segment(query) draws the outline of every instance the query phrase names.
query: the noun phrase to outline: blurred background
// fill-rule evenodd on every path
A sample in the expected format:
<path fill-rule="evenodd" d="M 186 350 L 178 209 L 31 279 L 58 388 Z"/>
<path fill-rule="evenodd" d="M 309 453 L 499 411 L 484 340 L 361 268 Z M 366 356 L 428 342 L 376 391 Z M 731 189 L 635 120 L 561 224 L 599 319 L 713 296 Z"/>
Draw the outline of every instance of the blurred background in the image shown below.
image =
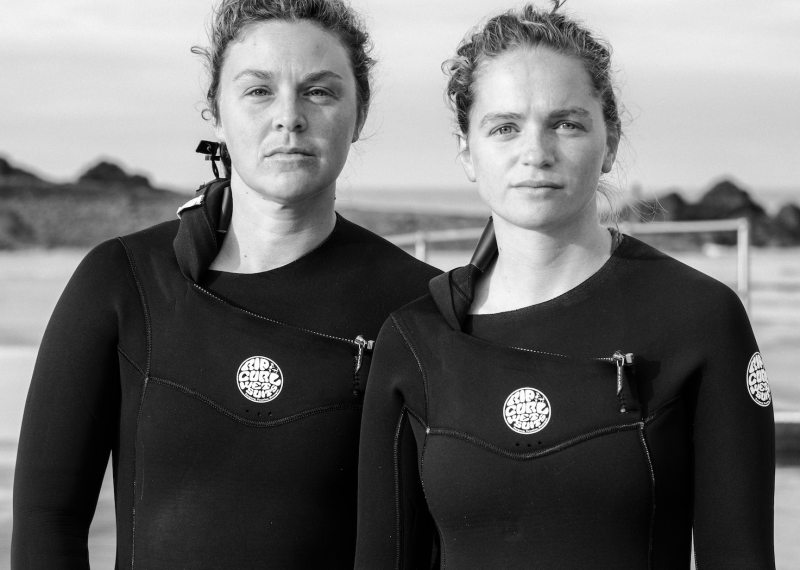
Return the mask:
<path fill-rule="evenodd" d="M 200 139 L 214 139 L 200 112 L 204 108 L 205 70 L 189 48 L 206 44 L 205 28 L 212 5 L 210 0 L 111 2 L 107 0 L 29 0 L 4 4 L 0 32 L 0 390 L 0 568 L 8 567 L 14 458 L 20 422 L 38 345 L 50 314 L 67 280 L 87 250 L 101 241 L 169 219 L 199 185 L 212 177 L 210 166 L 194 150 Z M 569 0 L 565 6 L 613 44 L 625 135 L 618 165 L 607 181 L 623 193 L 620 217 L 629 223 L 747 218 L 750 225 L 749 311 L 770 377 L 776 413 L 788 425 L 800 418 L 800 105 L 800 33 L 800 4 L 795 0 L 769 0 L 759 3 L 742 0 Z M 444 103 L 445 78 L 440 69 L 467 31 L 485 17 L 512 6 L 506 0 L 350 0 L 364 15 L 374 40 L 377 66 L 374 99 L 362 139 L 354 145 L 338 186 L 337 208 L 348 218 L 386 236 L 424 231 L 482 227 L 488 213 L 457 163 L 453 121 Z M 736 231 L 645 235 L 641 237 L 735 288 L 737 283 Z M 778 469 L 776 496 L 776 546 L 778 569 L 800 568 L 800 468 L 783 459 Z M 113 567 L 113 492 L 105 486 L 92 532 L 93 565 Z M 446 269 L 467 263 L 474 240 L 427 244 L 427 261 Z"/>

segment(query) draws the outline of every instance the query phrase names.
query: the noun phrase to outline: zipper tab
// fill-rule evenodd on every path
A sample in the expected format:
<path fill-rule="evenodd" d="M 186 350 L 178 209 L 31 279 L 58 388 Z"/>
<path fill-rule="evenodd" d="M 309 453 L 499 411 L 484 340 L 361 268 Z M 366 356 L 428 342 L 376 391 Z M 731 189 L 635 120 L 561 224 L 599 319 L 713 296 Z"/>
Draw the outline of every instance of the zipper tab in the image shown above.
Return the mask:
<path fill-rule="evenodd" d="M 355 374 L 358 374 L 362 366 L 364 353 L 366 351 L 372 351 L 374 347 L 374 340 L 367 341 L 362 335 L 358 335 L 354 341 L 358 348 L 358 353 L 356 359 Z"/>
<path fill-rule="evenodd" d="M 623 367 L 632 365 L 634 361 L 634 355 L 631 353 L 623 353 L 620 351 L 616 351 L 613 356 L 613 359 L 616 363 L 617 367 L 617 396 L 621 394 L 623 387 Z M 620 410 L 623 414 L 627 411 L 624 402 Z"/>

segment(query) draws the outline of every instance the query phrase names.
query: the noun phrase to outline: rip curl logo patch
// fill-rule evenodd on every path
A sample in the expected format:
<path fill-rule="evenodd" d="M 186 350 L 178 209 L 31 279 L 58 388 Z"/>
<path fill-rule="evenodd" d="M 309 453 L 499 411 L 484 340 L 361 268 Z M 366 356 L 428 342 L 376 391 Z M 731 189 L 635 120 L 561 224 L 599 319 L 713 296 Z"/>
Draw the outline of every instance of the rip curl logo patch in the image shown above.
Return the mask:
<path fill-rule="evenodd" d="M 518 433 L 525 434 L 532 434 L 544 429 L 551 417 L 551 408 L 548 400 L 542 392 L 533 388 L 528 387 L 515 390 L 505 401 L 503 412 L 504 418 L 509 428 Z"/>
<path fill-rule="evenodd" d="M 240 391 L 245 398 L 254 402 L 261 403 L 272 401 L 280 394 L 283 384 L 283 376 L 280 368 L 273 360 L 262 356 L 255 356 L 247 359 L 240 365 L 237 374 L 237 383 Z"/>
<path fill-rule="evenodd" d="M 764 365 L 763 360 L 759 352 L 755 352 L 750 359 L 747 370 L 747 384 L 748 392 L 753 400 L 759 405 L 763 407 L 769 406 L 771 402 L 771 392 L 766 371 Z"/>

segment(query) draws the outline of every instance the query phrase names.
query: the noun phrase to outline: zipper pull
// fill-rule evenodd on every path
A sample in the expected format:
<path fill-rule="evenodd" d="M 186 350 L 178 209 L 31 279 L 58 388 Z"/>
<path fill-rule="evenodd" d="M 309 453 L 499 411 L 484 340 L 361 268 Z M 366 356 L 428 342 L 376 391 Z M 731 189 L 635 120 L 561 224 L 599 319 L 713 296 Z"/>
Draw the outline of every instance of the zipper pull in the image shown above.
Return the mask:
<path fill-rule="evenodd" d="M 614 353 L 613 358 L 617 366 L 617 397 L 621 394 L 623 387 L 623 367 L 632 365 L 634 361 L 634 355 L 631 353 L 623 353 L 619 350 Z M 625 414 L 627 411 L 624 404 L 623 404 L 620 411 Z"/>
<path fill-rule="evenodd" d="M 358 374 L 362 366 L 363 360 L 363 356 L 365 351 L 372 351 L 374 347 L 374 340 L 367 341 L 362 335 L 358 335 L 354 341 L 358 347 L 358 353 L 356 359 L 355 374 Z"/>

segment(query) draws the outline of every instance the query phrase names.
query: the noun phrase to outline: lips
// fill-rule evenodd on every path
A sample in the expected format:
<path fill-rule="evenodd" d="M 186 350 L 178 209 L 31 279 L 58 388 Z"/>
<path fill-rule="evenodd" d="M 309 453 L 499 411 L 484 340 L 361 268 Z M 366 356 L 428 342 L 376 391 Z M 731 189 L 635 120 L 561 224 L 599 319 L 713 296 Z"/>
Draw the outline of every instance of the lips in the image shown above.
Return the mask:
<path fill-rule="evenodd" d="M 513 187 L 524 188 L 542 188 L 559 189 L 564 188 L 564 185 L 556 183 L 557 182 L 546 180 L 525 180 L 516 183 L 512 185 Z"/>
<path fill-rule="evenodd" d="M 298 158 L 304 156 L 314 156 L 312 149 L 306 147 L 288 146 L 280 146 L 269 150 L 265 155 L 267 158 L 274 157 L 290 157 L 295 154 Z"/>

